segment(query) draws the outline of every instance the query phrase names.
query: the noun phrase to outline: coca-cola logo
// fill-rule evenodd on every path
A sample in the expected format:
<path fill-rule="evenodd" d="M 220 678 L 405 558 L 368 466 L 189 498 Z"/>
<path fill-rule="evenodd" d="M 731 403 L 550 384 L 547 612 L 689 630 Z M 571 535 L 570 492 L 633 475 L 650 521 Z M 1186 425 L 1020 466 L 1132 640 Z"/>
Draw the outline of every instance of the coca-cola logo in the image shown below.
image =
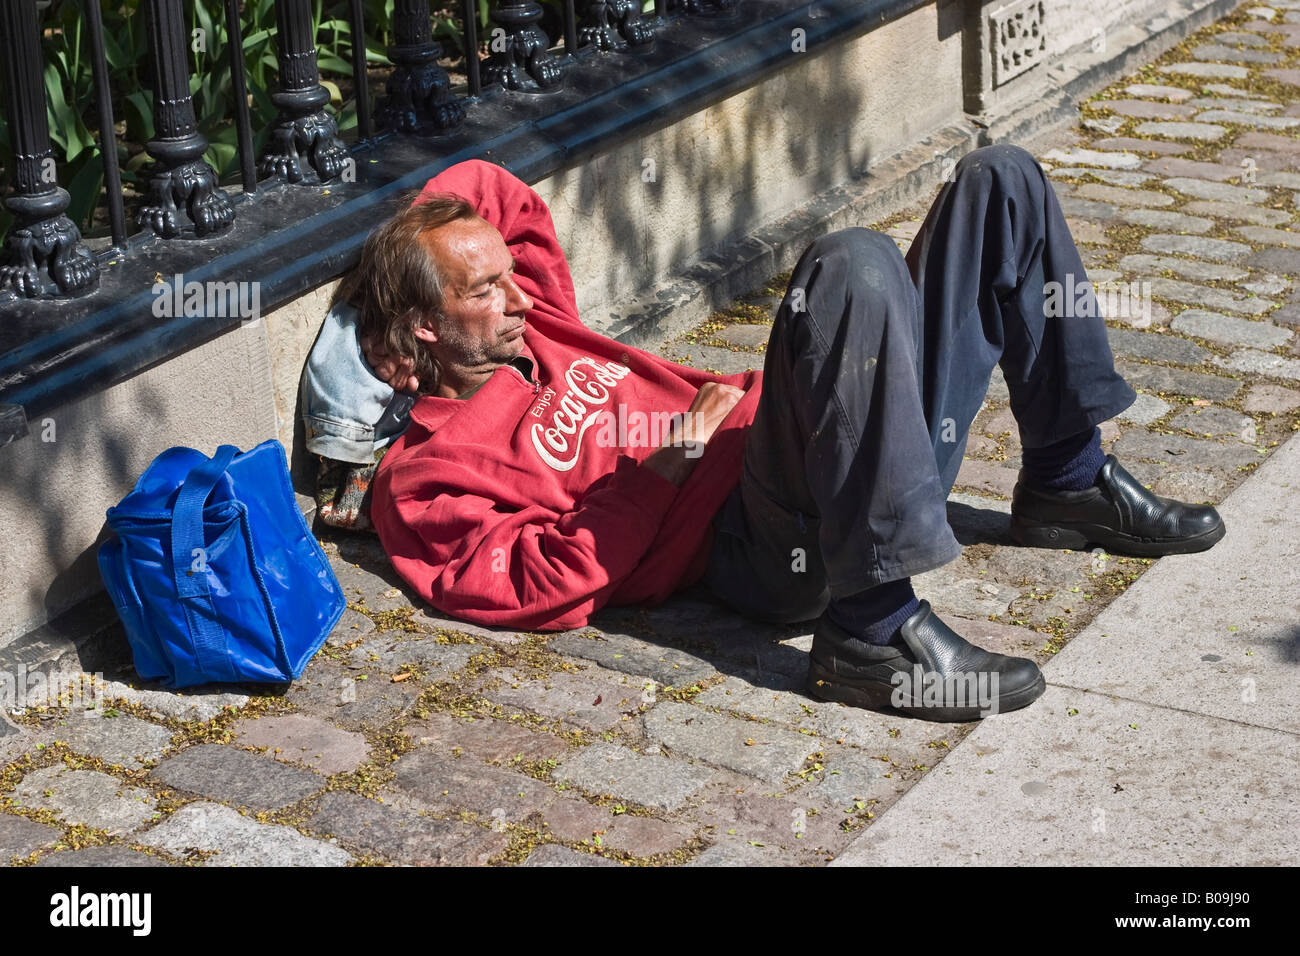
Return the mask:
<path fill-rule="evenodd" d="M 601 408 L 609 402 L 613 390 L 630 372 L 630 368 L 615 362 L 601 363 L 591 357 L 583 357 L 573 361 L 562 377 L 568 388 L 558 401 L 554 400 L 555 391 L 548 388 L 537 405 L 530 411 L 541 419 L 549 408 L 552 422 L 548 428 L 542 422 L 532 424 L 531 435 L 533 446 L 543 461 L 554 470 L 564 472 L 571 470 L 577 463 L 583 437 L 589 428 L 599 420 Z"/>

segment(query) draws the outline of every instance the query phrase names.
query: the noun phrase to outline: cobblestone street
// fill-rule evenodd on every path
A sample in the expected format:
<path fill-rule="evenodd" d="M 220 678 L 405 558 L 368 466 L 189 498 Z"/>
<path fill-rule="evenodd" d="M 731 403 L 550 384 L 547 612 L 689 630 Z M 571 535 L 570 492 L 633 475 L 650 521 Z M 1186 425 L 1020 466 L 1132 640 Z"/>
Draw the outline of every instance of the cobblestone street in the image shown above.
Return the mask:
<path fill-rule="evenodd" d="M 657 608 L 607 608 L 586 628 L 554 635 L 496 631 L 445 619 L 413 599 L 373 536 L 324 530 L 320 535 L 350 606 L 303 678 L 278 697 L 244 686 L 174 694 L 136 682 L 125 644 L 91 718 L 72 710 L 31 709 L 0 720 L 0 859 L 14 865 L 823 865 L 836 859 L 942 762 L 975 725 L 930 723 L 819 702 L 803 692 L 811 627 L 760 625 L 737 617 L 697 588 Z M 1117 366 L 1140 398 L 1120 419 L 1102 426 L 1103 447 L 1157 493 L 1196 502 L 1222 502 L 1300 428 L 1300 135 L 1300 0 L 1241 9 L 1083 104 L 1078 125 L 1034 147 L 1053 184 L 1107 315 Z M 1142 559 L 1014 547 L 1006 530 L 1021 451 L 1005 385 L 997 374 L 972 431 L 948 515 L 964 550 L 958 561 L 914 579 L 915 590 L 964 637 L 990 650 L 1048 662 L 1156 562 Z M 672 359 L 723 373 L 758 368 L 785 277 L 771 283 L 660 350 Z M 905 250 L 921 224 L 922 205 L 877 224 Z M 1023 722 L 1060 701 L 1050 693 L 1018 717 Z"/>

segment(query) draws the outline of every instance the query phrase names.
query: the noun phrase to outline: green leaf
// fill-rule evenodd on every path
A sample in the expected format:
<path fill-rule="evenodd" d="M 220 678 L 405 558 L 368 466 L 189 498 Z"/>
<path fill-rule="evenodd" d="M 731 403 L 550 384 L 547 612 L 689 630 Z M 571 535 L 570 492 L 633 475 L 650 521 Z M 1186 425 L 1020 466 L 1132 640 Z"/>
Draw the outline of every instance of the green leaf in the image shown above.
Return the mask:
<path fill-rule="evenodd" d="M 48 100 L 47 111 L 51 140 L 63 148 L 66 161 L 73 161 L 83 150 L 93 148 L 93 140 L 77 112 L 70 107 L 66 101 L 59 68 L 52 62 L 47 62 L 44 71 L 44 77 Z"/>
<path fill-rule="evenodd" d="M 219 47 L 224 47 L 225 43 L 218 43 L 218 32 L 224 35 L 225 31 L 224 26 L 218 27 L 205 3 L 199 2 L 191 5 L 194 12 L 194 27 L 202 30 L 204 35 L 204 51 L 200 52 L 193 49 L 194 37 L 192 33 L 187 33 L 187 44 L 190 48 L 197 66 L 201 68 L 205 61 L 210 63 L 213 56 L 219 56 L 222 51 Z"/>
<path fill-rule="evenodd" d="M 330 80 L 325 79 L 321 79 L 321 84 L 330 94 L 330 104 L 336 106 L 341 105 L 342 101 L 342 97 L 341 92 L 337 84 Z"/>
<path fill-rule="evenodd" d="M 278 61 L 274 53 L 268 52 L 258 61 L 257 66 L 270 73 L 274 73 L 278 68 Z M 264 75 L 259 71 L 258 76 Z M 262 85 L 266 85 L 264 81 Z"/>
<path fill-rule="evenodd" d="M 124 176 L 124 181 L 134 181 L 136 177 L 133 174 L 150 162 L 151 158 L 147 152 L 141 151 L 133 156 L 121 165 Z"/>
<path fill-rule="evenodd" d="M 318 55 L 318 66 L 322 72 L 350 76 L 352 72 L 351 64 L 329 52 L 321 51 Z"/>
<path fill-rule="evenodd" d="M 249 48 L 256 45 L 269 40 L 272 32 L 264 29 L 245 36 L 243 40 L 243 48 L 247 56 Z"/>
<path fill-rule="evenodd" d="M 217 143 L 231 145 L 236 145 L 238 140 L 237 133 L 234 124 L 226 124 L 212 130 L 207 137 L 210 144 Z"/>
<path fill-rule="evenodd" d="M 128 137 L 142 144 L 153 138 L 155 134 L 155 130 L 152 112 L 152 94 L 141 89 L 126 95 L 127 107 L 127 129 Z"/>
<path fill-rule="evenodd" d="M 356 127 L 358 122 L 358 116 L 355 101 L 350 100 L 346 105 L 339 113 L 336 119 L 337 127 L 340 133 L 348 131 Z"/>
<path fill-rule="evenodd" d="M 103 169 L 102 162 L 96 150 L 85 150 L 77 163 L 71 163 L 66 171 L 67 178 L 65 186 L 70 195 L 70 200 L 66 215 L 81 228 L 89 230 L 94 210 L 99 201 L 103 178 Z"/>
<path fill-rule="evenodd" d="M 238 167 L 238 156 L 237 147 L 231 144 L 210 142 L 209 149 L 204 153 L 204 158 L 216 171 L 219 178 L 225 176 Z"/>
<path fill-rule="evenodd" d="M 269 133 L 269 124 L 276 116 L 278 111 L 271 99 L 268 91 L 262 86 L 250 88 L 250 92 L 254 100 L 254 107 L 252 111 L 254 115 L 254 128 Z"/>
<path fill-rule="evenodd" d="M 131 66 L 131 61 L 127 52 L 123 50 L 114 31 L 108 28 L 106 23 L 104 38 L 105 59 L 110 71 L 118 71 L 129 70 Z"/>

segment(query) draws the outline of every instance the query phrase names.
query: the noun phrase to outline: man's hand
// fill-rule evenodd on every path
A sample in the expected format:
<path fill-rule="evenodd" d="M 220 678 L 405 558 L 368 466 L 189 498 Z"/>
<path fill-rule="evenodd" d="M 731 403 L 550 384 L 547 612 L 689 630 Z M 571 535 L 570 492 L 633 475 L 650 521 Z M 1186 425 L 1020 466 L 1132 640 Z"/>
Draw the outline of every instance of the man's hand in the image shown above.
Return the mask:
<path fill-rule="evenodd" d="M 644 466 L 680 487 L 689 476 L 708 442 L 729 413 L 745 394 L 744 390 L 734 386 L 718 383 L 707 383 L 700 388 L 682 420 L 675 421 L 661 447 L 644 461 Z"/>
<path fill-rule="evenodd" d="M 744 397 L 745 391 L 735 386 L 719 383 L 705 383 L 698 391 L 685 416 L 685 439 L 706 445 L 731 410 Z"/>
<path fill-rule="evenodd" d="M 377 377 L 388 384 L 396 391 L 414 393 L 418 391 L 419 379 L 414 374 L 414 361 L 408 357 L 397 357 L 392 355 L 381 346 L 372 342 L 368 336 L 362 336 L 360 342 L 364 357 Z"/>

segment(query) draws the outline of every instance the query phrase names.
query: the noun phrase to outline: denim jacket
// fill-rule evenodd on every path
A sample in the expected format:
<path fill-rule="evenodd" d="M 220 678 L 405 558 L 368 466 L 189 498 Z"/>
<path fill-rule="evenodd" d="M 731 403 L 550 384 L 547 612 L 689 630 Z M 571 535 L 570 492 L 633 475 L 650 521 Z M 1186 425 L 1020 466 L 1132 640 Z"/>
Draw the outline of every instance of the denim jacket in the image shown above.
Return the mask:
<path fill-rule="evenodd" d="M 332 459 L 359 464 L 371 464 L 379 450 L 386 447 L 407 428 L 414 397 L 396 392 L 373 374 L 361 351 L 358 312 L 354 307 L 340 302 L 328 313 L 306 363 L 300 383 L 300 406 L 306 430 L 306 443 L 308 451 Z"/>

